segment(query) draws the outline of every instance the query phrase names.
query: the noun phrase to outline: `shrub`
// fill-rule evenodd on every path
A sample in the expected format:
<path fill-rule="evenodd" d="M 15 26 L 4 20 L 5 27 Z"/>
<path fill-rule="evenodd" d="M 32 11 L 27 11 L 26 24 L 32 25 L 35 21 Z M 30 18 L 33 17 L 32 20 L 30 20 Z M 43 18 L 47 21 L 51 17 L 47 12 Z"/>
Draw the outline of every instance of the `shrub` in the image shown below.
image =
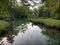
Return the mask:
<path fill-rule="evenodd" d="M 1 20 L 0 21 L 0 30 L 5 30 L 9 25 L 9 23 L 5 21 Z"/>

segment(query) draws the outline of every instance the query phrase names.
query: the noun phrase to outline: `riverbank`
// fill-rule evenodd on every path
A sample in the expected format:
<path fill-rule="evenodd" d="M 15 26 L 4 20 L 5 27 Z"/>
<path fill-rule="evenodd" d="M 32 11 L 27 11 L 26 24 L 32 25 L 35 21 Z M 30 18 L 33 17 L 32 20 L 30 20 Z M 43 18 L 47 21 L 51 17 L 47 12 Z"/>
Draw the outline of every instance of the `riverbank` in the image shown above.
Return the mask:
<path fill-rule="evenodd" d="M 34 19 L 29 19 L 29 21 L 33 21 L 32 22 L 37 24 L 41 24 L 47 27 L 51 28 L 55 28 L 60 29 L 60 20 L 51 19 L 47 19 L 38 18 Z"/>
<path fill-rule="evenodd" d="M 23 23 L 24 22 L 25 23 L 29 22 L 28 21 L 27 19 L 17 19 L 13 21 L 8 22 L 10 21 L 8 21 L 0 20 L 0 31 L 7 30 L 9 29 L 7 28 L 12 28 L 17 26 Z M 23 21 L 23 20 L 24 20 L 25 21 Z"/>

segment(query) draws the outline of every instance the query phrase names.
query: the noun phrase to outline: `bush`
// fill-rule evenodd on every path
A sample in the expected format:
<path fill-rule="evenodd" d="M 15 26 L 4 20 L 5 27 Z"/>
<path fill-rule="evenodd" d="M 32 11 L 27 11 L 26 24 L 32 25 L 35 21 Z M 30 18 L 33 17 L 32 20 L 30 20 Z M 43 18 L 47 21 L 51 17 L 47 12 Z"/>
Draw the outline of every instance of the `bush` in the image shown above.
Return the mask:
<path fill-rule="evenodd" d="M 59 14 L 55 14 L 55 17 L 53 18 L 60 20 L 60 15 Z"/>
<path fill-rule="evenodd" d="M 39 10 L 38 17 L 49 18 L 50 16 L 50 10 L 47 8 L 43 6 L 39 8 Z"/>
<path fill-rule="evenodd" d="M 9 25 L 9 23 L 5 21 L 1 20 L 0 21 L 0 30 L 5 30 Z"/>
<path fill-rule="evenodd" d="M 26 7 L 20 6 L 22 7 L 13 7 L 15 8 L 11 10 L 12 16 L 13 14 L 16 19 L 23 18 L 27 18 L 32 15 L 32 12 L 28 7 L 24 6 Z M 13 10 L 13 11 L 12 12 L 12 10 Z"/>

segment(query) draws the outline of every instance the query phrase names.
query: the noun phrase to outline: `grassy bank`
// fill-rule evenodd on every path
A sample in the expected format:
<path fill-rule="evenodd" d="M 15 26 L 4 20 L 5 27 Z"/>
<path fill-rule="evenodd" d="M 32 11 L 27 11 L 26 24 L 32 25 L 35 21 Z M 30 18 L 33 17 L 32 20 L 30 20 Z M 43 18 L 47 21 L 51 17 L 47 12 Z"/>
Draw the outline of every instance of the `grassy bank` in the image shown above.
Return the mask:
<path fill-rule="evenodd" d="M 60 28 L 60 20 L 50 19 L 46 19 L 39 18 L 35 19 L 28 19 L 31 21 L 35 23 L 39 23 L 45 25 L 47 27 L 56 28 Z"/>
<path fill-rule="evenodd" d="M 0 32 L 2 30 L 6 30 L 6 29 L 9 25 L 9 23 L 3 20 L 0 20 Z"/>

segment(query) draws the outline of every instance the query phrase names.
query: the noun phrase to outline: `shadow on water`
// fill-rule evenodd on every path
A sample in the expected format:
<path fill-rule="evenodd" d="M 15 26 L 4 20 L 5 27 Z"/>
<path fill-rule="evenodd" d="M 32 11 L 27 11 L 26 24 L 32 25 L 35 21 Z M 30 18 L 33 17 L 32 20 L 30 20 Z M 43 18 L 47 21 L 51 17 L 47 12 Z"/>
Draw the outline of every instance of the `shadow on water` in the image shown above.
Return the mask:
<path fill-rule="evenodd" d="M 21 44 L 25 45 L 29 44 L 33 45 L 36 44 L 34 45 L 38 44 L 37 45 L 41 44 L 45 44 L 49 45 L 50 44 L 55 45 L 59 45 L 60 43 L 60 32 L 54 29 L 50 29 L 40 25 L 34 25 L 33 23 L 29 22 L 26 20 L 18 20 L 10 22 L 10 28 L 9 26 L 8 30 L 4 31 L 0 31 L 0 44 L 3 45 L 16 45 Z"/>

